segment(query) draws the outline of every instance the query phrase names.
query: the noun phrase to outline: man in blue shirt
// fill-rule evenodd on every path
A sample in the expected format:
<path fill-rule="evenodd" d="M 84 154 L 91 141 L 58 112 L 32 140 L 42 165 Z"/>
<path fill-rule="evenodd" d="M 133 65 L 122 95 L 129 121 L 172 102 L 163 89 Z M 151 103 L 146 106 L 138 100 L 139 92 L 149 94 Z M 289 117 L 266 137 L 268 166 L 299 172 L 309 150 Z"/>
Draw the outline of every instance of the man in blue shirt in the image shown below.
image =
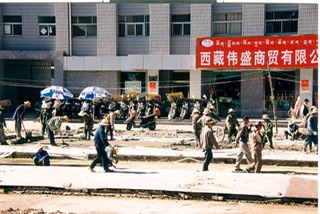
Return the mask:
<path fill-rule="evenodd" d="M 109 124 L 107 119 L 104 119 L 100 124 L 100 125 L 96 132 L 94 137 L 95 147 L 97 152 L 97 156 L 96 157 L 91 164 L 89 168 L 89 169 L 91 172 L 95 172 L 94 169 L 97 163 L 102 163 L 103 169 L 104 167 L 105 172 L 111 172 L 113 171 L 108 168 L 112 164 L 107 156 L 105 149 L 107 147 L 110 145 L 106 139 L 106 130 Z"/>
<path fill-rule="evenodd" d="M 43 149 L 46 147 L 46 146 L 39 144 L 37 146 L 38 151 L 36 152 L 36 156 L 33 158 L 34 162 L 35 165 L 38 166 L 50 166 L 50 157 L 47 151 Z"/>
<path fill-rule="evenodd" d="M 21 127 L 22 121 L 24 118 L 25 110 L 26 108 L 30 108 L 31 104 L 30 101 L 25 101 L 24 104 L 19 105 L 16 109 L 13 115 L 13 118 L 15 122 L 15 131 L 17 135 L 17 137 L 21 137 Z"/>
<path fill-rule="evenodd" d="M 303 149 L 305 153 L 307 148 L 309 145 L 309 151 L 311 154 L 312 147 L 312 143 L 315 144 L 316 148 L 316 153 L 318 153 L 318 109 L 316 108 L 312 110 L 312 115 L 313 116 L 309 117 L 307 124 L 307 136 L 305 140 L 304 148 Z"/>

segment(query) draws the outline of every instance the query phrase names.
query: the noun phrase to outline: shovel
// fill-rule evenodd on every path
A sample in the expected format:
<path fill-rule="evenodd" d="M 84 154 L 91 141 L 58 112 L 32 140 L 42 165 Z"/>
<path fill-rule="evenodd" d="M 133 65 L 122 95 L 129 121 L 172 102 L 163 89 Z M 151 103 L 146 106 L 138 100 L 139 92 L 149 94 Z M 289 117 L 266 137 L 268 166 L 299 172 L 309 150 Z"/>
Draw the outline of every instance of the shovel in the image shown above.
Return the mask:
<path fill-rule="evenodd" d="M 28 132 L 26 129 L 22 120 L 21 123 L 25 132 L 26 142 L 31 142 L 32 136 L 32 132 L 28 130 Z"/>

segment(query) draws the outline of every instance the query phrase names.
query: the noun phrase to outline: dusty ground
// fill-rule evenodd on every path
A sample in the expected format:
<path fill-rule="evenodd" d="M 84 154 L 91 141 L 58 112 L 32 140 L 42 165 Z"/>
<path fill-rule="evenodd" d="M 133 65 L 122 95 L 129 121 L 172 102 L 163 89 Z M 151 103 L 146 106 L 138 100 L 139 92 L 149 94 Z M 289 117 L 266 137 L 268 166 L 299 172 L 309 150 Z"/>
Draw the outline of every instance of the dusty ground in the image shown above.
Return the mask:
<path fill-rule="evenodd" d="M 27 213 L 29 214 L 52 213 L 56 214 L 61 213 L 141 213 L 224 213 L 228 214 L 235 213 L 239 214 L 244 213 L 255 213 L 274 214 L 272 213 L 283 214 L 287 213 L 294 214 L 302 213 L 313 214 L 318 213 L 318 208 L 314 206 L 299 205 L 285 204 L 287 205 L 275 204 L 247 203 L 245 202 L 228 202 L 206 201 L 163 199 L 147 197 L 145 198 L 91 196 L 72 196 L 50 195 L 22 195 L 10 194 L 0 199 L 0 214 L 18 214 Z"/>
<path fill-rule="evenodd" d="M 116 124 L 117 131 L 114 134 L 116 141 L 109 141 L 113 146 L 118 147 L 145 146 L 143 147 L 175 147 L 180 149 L 187 148 L 195 148 L 195 143 L 194 136 L 192 132 L 191 125 L 157 125 L 156 131 L 151 131 L 147 129 L 136 128 L 129 131 L 125 130 L 125 124 Z M 81 136 L 83 128 L 83 123 L 69 123 L 62 125 L 62 128 L 64 136 L 64 141 L 71 147 L 82 147 L 93 146 L 93 135 L 90 141 L 82 140 Z M 48 139 L 41 140 L 37 138 L 40 134 L 41 124 L 33 121 L 24 121 L 27 131 L 32 131 L 32 135 L 35 139 L 34 143 L 50 144 Z M 293 151 L 301 151 L 302 147 L 303 141 L 294 141 L 287 140 L 285 144 L 274 144 L 275 148 L 277 149 Z M 279 130 L 279 134 L 275 136 L 274 141 L 284 141 L 282 134 L 284 130 L 283 128 Z M 12 121 L 7 121 L 9 131 L 6 133 L 14 133 L 14 125 Z M 226 136 L 225 134 L 224 141 L 220 144 L 222 148 L 230 148 L 231 145 L 226 143 L 227 134 Z M 60 146 L 63 141 L 57 137 L 56 142 Z M 70 127 L 71 131 L 66 131 L 66 126 Z M 99 126 L 95 123 L 94 130 Z M 12 143 L 16 143 L 14 138 L 12 139 Z M 22 134 L 24 137 L 24 132 Z M 11 141 L 7 142 L 11 143 Z"/>

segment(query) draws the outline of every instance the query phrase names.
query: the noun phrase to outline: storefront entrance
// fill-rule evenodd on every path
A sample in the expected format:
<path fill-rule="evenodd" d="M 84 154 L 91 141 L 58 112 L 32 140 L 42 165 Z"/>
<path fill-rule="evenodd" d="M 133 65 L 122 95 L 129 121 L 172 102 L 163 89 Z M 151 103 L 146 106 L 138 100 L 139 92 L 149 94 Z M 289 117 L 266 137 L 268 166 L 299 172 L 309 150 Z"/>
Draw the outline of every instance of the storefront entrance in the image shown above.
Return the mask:
<path fill-rule="evenodd" d="M 10 108 L 11 113 L 15 108 L 15 107 L 27 100 L 31 101 L 32 111 L 36 102 L 39 102 L 40 98 L 40 90 L 44 89 L 45 85 L 51 85 L 51 69 L 53 65 L 53 62 L 47 61 L 37 61 L 11 60 L 3 60 L 4 80 L 4 97 L 11 100 L 12 105 Z"/>

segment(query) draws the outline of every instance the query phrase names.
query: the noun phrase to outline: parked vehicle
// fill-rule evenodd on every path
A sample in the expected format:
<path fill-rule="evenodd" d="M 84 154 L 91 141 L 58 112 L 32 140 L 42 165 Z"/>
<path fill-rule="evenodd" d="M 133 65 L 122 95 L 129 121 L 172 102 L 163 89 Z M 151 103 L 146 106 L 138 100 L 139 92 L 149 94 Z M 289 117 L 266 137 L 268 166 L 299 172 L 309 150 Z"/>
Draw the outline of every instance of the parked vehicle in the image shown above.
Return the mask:
<path fill-rule="evenodd" d="M 156 118 L 155 120 L 156 115 L 154 114 L 149 115 L 147 116 L 143 116 L 140 118 L 141 120 L 140 124 L 136 124 L 135 120 L 137 115 L 137 111 L 136 113 L 134 113 L 124 122 L 128 125 L 126 125 L 126 130 L 131 130 L 133 128 L 149 128 L 149 130 L 155 130 L 156 128 Z"/>

